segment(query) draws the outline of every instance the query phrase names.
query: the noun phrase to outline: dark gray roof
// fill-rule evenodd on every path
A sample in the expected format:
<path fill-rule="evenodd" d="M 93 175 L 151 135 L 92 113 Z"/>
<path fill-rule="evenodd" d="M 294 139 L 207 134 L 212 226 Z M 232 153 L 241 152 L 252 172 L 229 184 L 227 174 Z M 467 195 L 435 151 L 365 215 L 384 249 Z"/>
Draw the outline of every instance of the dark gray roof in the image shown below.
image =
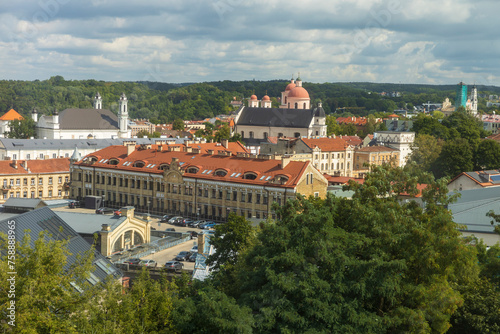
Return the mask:
<path fill-rule="evenodd" d="M 117 116 L 109 110 L 105 109 L 66 109 L 60 112 L 59 119 L 60 129 L 68 130 L 69 129 L 112 129 L 114 130 L 119 128 Z"/>
<path fill-rule="evenodd" d="M 50 149 L 84 149 L 95 148 L 96 150 L 115 145 L 122 145 L 123 141 L 135 140 L 138 144 L 154 144 L 156 140 L 161 140 L 174 141 L 178 144 L 184 143 L 185 140 L 189 140 L 191 139 L 179 138 L 138 138 L 126 139 L 120 138 L 110 139 L 20 139 L 0 138 L 1 147 L 2 146 L 9 150 L 17 150 L 21 149 L 26 150 L 34 150 L 41 149 L 45 150 Z"/>
<path fill-rule="evenodd" d="M 492 219 L 486 216 L 486 213 L 491 210 L 495 211 L 497 214 L 500 213 L 500 187 L 489 187 L 485 188 L 460 191 L 461 197 L 454 203 L 448 205 L 448 207 L 451 211 L 455 222 L 462 225 L 466 225 L 469 232 L 484 232 L 493 233 L 494 229 L 491 223 Z"/>
<path fill-rule="evenodd" d="M 293 109 L 279 108 L 243 107 L 241 114 L 236 125 L 257 126 L 288 127 L 297 128 L 309 128 L 310 124 L 313 119 L 315 110 L 311 109 Z"/>
<path fill-rule="evenodd" d="M 23 198 L 11 197 L 7 199 L 8 200 L 4 203 L 4 207 L 9 208 L 7 207 L 28 208 L 35 209 L 41 205 L 46 207 L 46 203 L 42 201 L 44 200 L 33 198 L 35 199 L 29 198 Z"/>
<path fill-rule="evenodd" d="M 314 109 L 313 113 L 315 117 L 326 117 L 326 115 L 324 109 L 321 107 L 318 107 L 314 108 Z"/>
<path fill-rule="evenodd" d="M 67 246 L 71 255 L 68 256 L 68 260 L 65 268 L 69 268 L 76 260 L 76 257 L 80 254 L 82 255 L 91 248 L 91 245 L 87 242 L 77 233 L 63 220 L 58 216 L 48 207 L 44 207 L 39 209 L 18 215 L 14 217 L 0 221 L 0 232 L 7 234 L 9 229 L 8 221 L 15 221 L 16 240 L 21 241 L 27 232 L 31 237 L 29 246 L 34 247 L 34 243 L 38 239 L 40 232 L 45 231 L 49 232 L 51 240 L 70 240 Z M 104 281 L 110 273 L 116 278 L 122 277 L 122 273 L 109 261 L 98 252 L 94 250 L 95 256 L 93 263 L 96 270 L 93 273 L 99 280 Z M 2 249 L 2 254 L 6 251 Z"/>
<path fill-rule="evenodd" d="M 112 215 L 91 214 L 85 213 L 80 213 L 60 211 L 55 211 L 55 213 L 77 232 L 81 234 L 92 234 L 101 230 L 103 224 L 108 224 L 112 230 L 117 227 L 128 218 L 126 217 L 119 217 Z"/>

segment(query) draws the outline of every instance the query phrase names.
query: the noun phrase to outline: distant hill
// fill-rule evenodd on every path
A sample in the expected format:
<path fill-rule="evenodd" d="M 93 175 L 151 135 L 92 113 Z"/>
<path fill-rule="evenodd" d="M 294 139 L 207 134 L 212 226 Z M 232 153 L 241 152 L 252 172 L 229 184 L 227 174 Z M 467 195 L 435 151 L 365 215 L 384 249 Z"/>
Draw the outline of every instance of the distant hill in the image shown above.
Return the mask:
<path fill-rule="evenodd" d="M 144 81 L 132 82 L 112 82 L 93 80 L 66 80 L 61 76 L 54 76 L 47 80 L 24 81 L 6 80 L 0 81 L 0 113 L 13 108 L 27 117 L 33 108 L 44 114 L 51 114 L 55 110 L 62 110 L 68 108 L 92 108 L 93 96 L 99 91 L 103 99 L 103 107 L 114 112 L 118 109 L 118 98 L 123 91 L 129 99 L 129 111 L 132 118 L 149 118 L 156 122 L 170 122 L 177 118 L 186 119 L 202 119 L 233 111 L 228 103 L 234 98 L 243 99 L 255 94 L 260 98 L 266 94 L 270 96 L 275 104 L 285 86 L 289 83 L 289 79 L 281 79 L 266 81 L 251 80 L 241 81 L 231 81 L 227 80 L 201 83 L 165 83 Z M 303 82 L 304 87 L 308 90 L 314 105 L 321 99 L 326 113 L 333 113 L 337 110 L 349 110 L 353 113 L 361 115 L 379 111 L 391 112 L 396 109 L 408 107 L 428 102 L 441 102 L 447 97 L 454 100 L 456 85 L 429 85 L 357 82 L 345 83 L 315 83 Z M 500 87 L 492 86 L 477 86 L 480 94 L 500 94 Z M 401 97 L 384 97 L 378 93 L 400 91 Z M 480 107 L 486 111 L 485 102 L 480 100 Z"/>

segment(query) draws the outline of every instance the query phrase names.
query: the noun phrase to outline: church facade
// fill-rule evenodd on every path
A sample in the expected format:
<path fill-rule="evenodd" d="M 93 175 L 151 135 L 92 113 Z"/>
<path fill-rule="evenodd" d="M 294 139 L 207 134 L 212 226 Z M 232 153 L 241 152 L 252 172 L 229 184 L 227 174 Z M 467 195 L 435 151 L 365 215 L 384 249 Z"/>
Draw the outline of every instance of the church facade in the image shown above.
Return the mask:
<path fill-rule="evenodd" d="M 102 98 L 98 92 L 94 98 L 94 108 L 88 109 L 69 108 L 59 112 L 55 111 L 52 116 L 42 115 L 38 120 L 38 112 L 34 109 L 32 113 L 32 117 L 36 124 L 38 138 L 57 139 L 94 139 L 117 138 L 130 138 L 131 134 L 128 125 L 128 100 L 123 92 L 119 100 L 119 110 L 117 115 L 107 109 L 102 109 Z"/>
<path fill-rule="evenodd" d="M 257 147 L 269 137 L 275 137 L 282 138 L 286 137 L 299 138 L 327 137 L 326 116 L 320 101 L 315 108 L 311 108 L 311 101 L 307 91 L 302 85 L 302 80 L 298 77 L 296 81 L 292 79 L 281 95 L 281 103 L 278 108 L 272 108 L 270 97 L 266 95 L 259 101 L 256 95 L 252 95 L 247 106 L 242 106 L 239 110 L 235 118 L 235 128 L 234 132 L 240 134 L 243 140 L 248 147 Z"/>

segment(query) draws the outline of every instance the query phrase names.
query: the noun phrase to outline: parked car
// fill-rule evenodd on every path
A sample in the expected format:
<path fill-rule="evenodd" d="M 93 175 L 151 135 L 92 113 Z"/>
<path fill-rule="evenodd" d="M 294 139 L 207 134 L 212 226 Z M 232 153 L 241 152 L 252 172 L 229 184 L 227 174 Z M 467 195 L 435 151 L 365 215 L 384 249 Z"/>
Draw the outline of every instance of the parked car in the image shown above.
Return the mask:
<path fill-rule="evenodd" d="M 197 237 L 199 233 L 195 231 L 187 231 L 187 233 L 190 233 L 191 239 L 193 239 L 197 238 Z"/>
<path fill-rule="evenodd" d="M 195 253 L 199 252 L 198 251 L 198 245 L 194 245 L 191 249 L 190 252 Z"/>
<path fill-rule="evenodd" d="M 190 262 L 196 262 L 196 258 L 198 254 L 199 253 L 194 252 L 196 253 L 192 253 L 188 260 Z"/>
<path fill-rule="evenodd" d="M 123 262 L 126 264 L 137 265 L 141 263 L 139 262 L 143 261 L 139 258 L 131 258 Z"/>
<path fill-rule="evenodd" d="M 121 216 L 121 211 L 120 210 L 116 210 L 113 212 L 114 216 L 119 217 Z"/>
<path fill-rule="evenodd" d="M 96 209 L 95 213 L 98 214 L 114 213 L 113 212 L 115 211 L 111 208 L 105 208 L 104 207 Z"/>
<path fill-rule="evenodd" d="M 175 232 L 175 228 L 166 228 L 165 231 Z"/>
<path fill-rule="evenodd" d="M 197 227 L 201 224 L 205 223 L 205 220 L 197 220 L 195 221 L 194 221 L 190 223 L 189 224 L 190 227 Z"/>
<path fill-rule="evenodd" d="M 81 205 L 79 201 L 69 201 L 68 203 L 68 207 L 70 208 L 74 208 L 81 207 Z"/>
<path fill-rule="evenodd" d="M 171 220 L 172 216 L 168 215 L 165 215 L 161 217 L 159 221 L 162 222 L 168 222 L 170 218 Z"/>
<path fill-rule="evenodd" d="M 205 223 L 198 226 L 198 227 L 202 229 L 208 229 L 212 228 L 217 224 L 214 222 L 207 222 Z"/>
<path fill-rule="evenodd" d="M 178 261 L 169 261 L 165 263 L 165 268 L 168 270 L 179 271 L 183 269 L 184 264 Z"/>
<path fill-rule="evenodd" d="M 181 251 L 175 258 L 176 261 L 186 261 L 189 257 L 191 254 L 190 252 L 186 251 Z"/>
<path fill-rule="evenodd" d="M 180 226 L 187 227 L 190 223 L 194 222 L 192 220 L 188 219 L 183 219 L 177 224 Z"/>
<path fill-rule="evenodd" d="M 155 267 L 157 266 L 157 262 L 155 260 L 149 259 L 145 259 L 147 260 L 143 260 L 138 264 L 145 266 L 151 267 Z"/>
<path fill-rule="evenodd" d="M 173 217 L 168 220 L 168 223 L 173 224 L 175 224 L 176 221 L 180 219 L 182 219 L 182 217 L 178 216 L 174 217 Z"/>

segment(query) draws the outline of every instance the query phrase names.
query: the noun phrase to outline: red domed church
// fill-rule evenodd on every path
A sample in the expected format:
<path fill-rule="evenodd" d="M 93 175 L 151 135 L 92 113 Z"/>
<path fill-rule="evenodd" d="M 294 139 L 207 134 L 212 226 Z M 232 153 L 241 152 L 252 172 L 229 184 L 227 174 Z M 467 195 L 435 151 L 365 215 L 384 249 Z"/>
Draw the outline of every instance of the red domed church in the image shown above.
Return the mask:
<path fill-rule="evenodd" d="M 320 102 L 316 108 L 311 108 L 311 102 L 309 94 L 302 84 L 300 77 L 296 80 L 292 79 L 281 94 L 281 103 L 278 108 L 273 108 L 270 97 L 266 95 L 259 101 L 256 95 L 252 95 L 249 100 L 248 107 L 242 106 L 239 110 L 235 119 L 235 133 L 239 133 L 247 146 L 252 147 L 257 147 L 269 137 L 301 137 L 306 138 L 327 137 L 326 116 Z"/>

